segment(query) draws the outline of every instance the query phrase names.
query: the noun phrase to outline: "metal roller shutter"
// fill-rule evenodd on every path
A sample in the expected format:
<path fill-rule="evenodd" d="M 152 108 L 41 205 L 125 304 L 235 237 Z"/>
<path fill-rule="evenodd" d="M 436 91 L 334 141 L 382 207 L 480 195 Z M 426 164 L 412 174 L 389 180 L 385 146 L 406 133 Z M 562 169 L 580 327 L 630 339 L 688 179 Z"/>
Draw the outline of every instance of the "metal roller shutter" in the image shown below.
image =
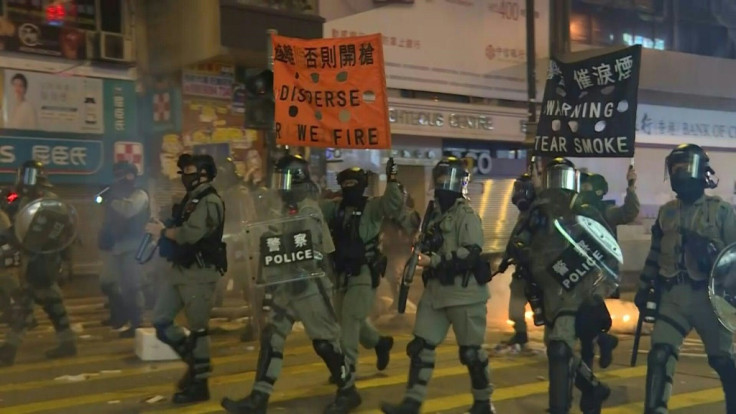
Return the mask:
<path fill-rule="evenodd" d="M 482 220 L 485 242 L 483 248 L 483 253 L 501 253 L 505 251 L 509 238 L 518 217 L 518 210 L 511 202 L 514 178 L 500 178 L 498 179 L 489 179 L 470 183 L 468 187 L 468 195 L 471 204 Z"/>

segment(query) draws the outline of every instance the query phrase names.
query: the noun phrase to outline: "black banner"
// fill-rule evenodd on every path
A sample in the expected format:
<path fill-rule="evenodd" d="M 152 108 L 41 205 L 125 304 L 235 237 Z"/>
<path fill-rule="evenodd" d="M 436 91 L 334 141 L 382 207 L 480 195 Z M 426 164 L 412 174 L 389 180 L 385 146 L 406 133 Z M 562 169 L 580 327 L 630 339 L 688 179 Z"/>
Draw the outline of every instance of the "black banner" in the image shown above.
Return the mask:
<path fill-rule="evenodd" d="M 300 262 L 311 261 L 315 260 L 311 232 L 307 230 L 281 235 L 267 235 L 261 236 L 260 242 L 261 262 L 264 267 L 280 266 Z"/>
<path fill-rule="evenodd" d="M 593 273 L 596 273 L 599 269 L 596 263 L 603 262 L 605 255 L 605 251 L 599 247 L 589 236 L 582 234 L 577 246 L 587 253 L 583 254 L 575 247 L 571 245 L 563 251 L 561 255 L 546 268 L 547 272 L 554 277 L 559 284 L 567 291 L 571 291 L 586 277 Z"/>
<path fill-rule="evenodd" d="M 634 157 L 637 100 L 641 57 L 641 46 L 637 45 L 619 51 L 570 63 L 565 63 L 554 59 L 550 60 L 541 113 L 532 154 L 553 157 Z"/>

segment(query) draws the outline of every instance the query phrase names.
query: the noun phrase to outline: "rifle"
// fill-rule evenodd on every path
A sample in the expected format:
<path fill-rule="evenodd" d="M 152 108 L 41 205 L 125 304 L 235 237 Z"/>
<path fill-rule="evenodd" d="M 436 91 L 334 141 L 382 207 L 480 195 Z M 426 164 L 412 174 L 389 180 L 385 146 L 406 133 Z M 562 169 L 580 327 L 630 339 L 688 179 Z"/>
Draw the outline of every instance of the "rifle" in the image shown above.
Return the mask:
<path fill-rule="evenodd" d="M 404 268 L 400 286 L 398 304 L 398 313 L 403 314 L 405 313 L 409 289 L 412 283 L 418 262 L 418 258 L 421 251 L 425 248 L 424 235 L 427 230 L 429 220 L 431 214 L 434 209 L 434 199 L 428 203 L 420 228 L 420 235 L 417 241 L 413 246 L 411 255 Z"/>

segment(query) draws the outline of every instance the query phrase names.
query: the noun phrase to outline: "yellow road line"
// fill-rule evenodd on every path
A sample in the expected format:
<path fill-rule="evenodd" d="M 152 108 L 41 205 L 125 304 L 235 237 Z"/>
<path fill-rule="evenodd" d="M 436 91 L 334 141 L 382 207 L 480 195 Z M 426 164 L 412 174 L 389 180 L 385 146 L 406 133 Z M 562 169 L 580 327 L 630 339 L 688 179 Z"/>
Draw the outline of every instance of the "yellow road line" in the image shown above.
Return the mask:
<path fill-rule="evenodd" d="M 131 350 L 112 354 L 107 354 L 84 356 L 80 356 L 68 358 L 25 363 L 19 363 L 13 366 L 0 368 L 0 376 L 5 377 L 10 374 L 20 373 L 38 370 L 46 370 L 56 368 L 71 367 L 77 365 L 87 365 L 101 362 L 118 361 L 122 361 L 131 358 L 134 354 L 132 347 L 134 343 L 132 339 L 124 339 L 120 341 L 129 341 L 131 345 Z M 214 341 L 211 346 L 218 347 L 231 345 L 241 343 L 236 339 L 227 339 L 222 341 Z M 32 349 L 28 351 L 41 352 L 37 349 Z M 92 347 L 84 346 L 81 350 Z"/>
<path fill-rule="evenodd" d="M 668 405 L 670 411 L 677 409 L 687 408 L 702 405 L 720 402 L 724 400 L 723 388 L 719 387 L 672 395 Z M 635 402 L 616 407 L 604 409 L 601 413 L 605 414 L 640 414 L 643 410 L 643 402 Z"/>
<path fill-rule="evenodd" d="M 506 387 L 502 387 L 495 389 L 492 395 L 492 401 L 496 402 L 539 394 L 544 394 L 548 392 L 549 381 L 538 381 L 540 382 L 529 383 Z M 472 404 L 472 397 L 470 393 L 463 393 L 450 396 L 431 399 L 427 400 L 424 405 L 425 409 L 436 410 L 449 410 L 461 408 Z M 618 369 L 602 373 L 597 376 L 602 380 L 625 379 L 646 376 L 646 367 L 641 366 L 639 367 Z M 382 414 L 382 411 L 378 409 L 370 409 L 358 412 L 355 414 Z M 399 402 L 400 398 L 395 401 L 393 402 Z"/>
<path fill-rule="evenodd" d="M 321 385 L 316 387 L 307 387 L 282 391 L 275 391 L 269 401 L 273 403 L 313 397 L 331 395 L 335 393 L 335 385 Z M 400 374 L 363 380 L 357 382 L 358 391 L 373 388 L 406 384 L 407 373 L 403 372 Z M 187 407 L 180 407 L 164 410 L 156 410 L 155 412 L 159 414 L 172 414 L 176 413 L 189 414 L 199 414 L 222 413 L 222 409 L 219 402 L 208 402 L 208 403 Z M 523 366 L 532 365 L 538 361 L 534 359 L 517 359 L 513 360 L 502 360 L 491 364 L 491 370 L 498 370 L 518 367 Z M 436 378 L 449 377 L 463 375 L 467 375 L 467 367 L 458 364 L 453 367 L 436 369 L 431 377 Z"/>
<path fill-rule="evenodd" d="M 179 361 L 164 361 L 157 364 L 162 364 L 154 368 L 145 366 L 129 369 L 124 369 L 120 372 L 90 377 L 85 380 L 84 384 L 94 381 L 101 381 L 119 378 L 131 377 L 139 375 L 151 374 L 183 369 Z M 53 380 L 44 380 L 24 382 L 16 382 L 4 385 L 0 385 L 0 392 L 23 391 L 70 384 L 69 381 Z M 232 355 L 225 357 L 213 358 L 213 364 L 215 368 L 219 365 L 226 365 L 257 361 L 258 351 L 250 351 L 249 353 Z M 292 356 L 307 355 L 313 353 L 313 346 L 307 346 L 293 347 L 285 350 L 285 358 Z M 439 356 L 456 352 L 453 348 L 449 347 L 439 348 L 437 352 Z M 391 353 L 391 360 L 401 359 L 406 353 L 402 351 L 396 351 Z M 368 358 L 363 358 L 359 360 L 360 364 L 373 364 L 376 362 Z"/>
<path fill-rule="evenodd" d="M 158 385 L 131 389 L 115 392 L 110 392 L 64 398 L 7 407 L 4 412 L 19 414 L 36 413 L 105 402 L 114 400 L 139 399 L 152 395 L 169 393 L 173 391 L 173 385 Z M 272 401 L 277 402 L 291 399 L 333 394 L 336 388 L 331 385 L 320 385 L 315 387 L 310 387 L 274 393 Z M 358 383 L 360 389 L 402 384 L 406 381 L 406 373 L 398 375 L 365 380 Z M 164 411 L 155 411 L 161 413 L 190 413 L 201 414 L 207 412 L 222 412 L 218 402 L 210 402 L 189 407 L 178 407 Z M 214 377 L 209 382 L 214 386 L 253 381 L 256 373 L 250 372 Z M 282 374 L 289 374 L 312 373 L 316 370 L 324 370 L 324 363 L 314 363 L 296 367 L 285 367 Z M 492 365 L 492 369 L 502 369 L 535 364 L 538 360 L 526 359 L 524 360 L 500 361 Z M 467 368 L 459 365 L 451 368 L 436 370 L 434 377 L 443 377 L 467 374 Z M 446 348 L 455 351 L 450 346 Z"/>

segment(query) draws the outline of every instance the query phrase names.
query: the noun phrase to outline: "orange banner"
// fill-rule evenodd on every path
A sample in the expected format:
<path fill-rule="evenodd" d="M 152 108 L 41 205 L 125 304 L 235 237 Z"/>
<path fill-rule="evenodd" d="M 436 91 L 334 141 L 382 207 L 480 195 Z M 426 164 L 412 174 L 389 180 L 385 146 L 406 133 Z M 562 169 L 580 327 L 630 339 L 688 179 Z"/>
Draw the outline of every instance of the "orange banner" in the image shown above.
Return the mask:
<path fill-rule="evenodd" d="M 273 36 L 274 68 L 275 127 L 278 144 L 296 146 L 362 149 L 387 149 L 391 147 L 391 140 L 381 34 L 356 37 L 310 40 Z"/>

